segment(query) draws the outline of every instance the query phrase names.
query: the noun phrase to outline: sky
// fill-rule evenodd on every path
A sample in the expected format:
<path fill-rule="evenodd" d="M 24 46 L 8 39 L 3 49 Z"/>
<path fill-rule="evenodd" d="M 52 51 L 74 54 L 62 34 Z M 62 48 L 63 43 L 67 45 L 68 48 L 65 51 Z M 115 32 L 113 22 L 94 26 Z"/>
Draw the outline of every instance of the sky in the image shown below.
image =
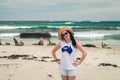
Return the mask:
<path fill-rule="evenodd" d="M 120 21 L 120 0 L 0 0 L 0 21 L 13 20 L 32 20 L 43 21 L 47 20 L 52 21 L 67 21 L 65 20 L 74 21 Z"/>

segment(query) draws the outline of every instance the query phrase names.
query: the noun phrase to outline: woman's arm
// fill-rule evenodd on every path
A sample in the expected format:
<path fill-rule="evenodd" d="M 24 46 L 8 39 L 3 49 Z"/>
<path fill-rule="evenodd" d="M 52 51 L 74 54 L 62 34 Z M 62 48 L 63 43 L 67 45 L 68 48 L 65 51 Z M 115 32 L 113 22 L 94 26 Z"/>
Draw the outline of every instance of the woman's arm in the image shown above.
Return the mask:
<path fill-rule="evenodd" d="M 52 52 L 51 52 L 54 59 L 59 65 L 61 63 L 57 61 L 59 60 L 58 59 L 56 55 L 56 51 L 60 48 L 61 44 L 60 46 L 60 41 L 59 43 L 55 45 L 55 46 L 52 50 Z"/>
<path fill-rule="evenodd" d="M 82 52 L 82 57 L 81 55 L 80 61 L 77 61 L 73 64 L 77 65 L 81 64 L 84 60 L 87 54 L 86 50 L 85 49 L 79 42 L 79 41 L 76 40 L 76 46 L 79 50 L 80 51 Z"/>

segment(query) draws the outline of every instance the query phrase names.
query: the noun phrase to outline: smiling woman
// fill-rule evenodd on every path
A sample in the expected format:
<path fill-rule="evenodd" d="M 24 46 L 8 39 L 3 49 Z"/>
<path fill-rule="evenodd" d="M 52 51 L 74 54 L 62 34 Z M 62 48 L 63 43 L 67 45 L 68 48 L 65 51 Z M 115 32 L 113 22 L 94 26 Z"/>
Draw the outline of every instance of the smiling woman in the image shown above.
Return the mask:
<path fill-rule="evenodd" d="M 74 37 L 74 33 L 72 29 L 67 27 L 64 27 L 60 28 L 58 32 L 58 36 L 61 41 L 55 45 L 55 46 L 52 50 L 52 55 L 56 62 L 59 66 L 59 70 L 62 80 L 75 80 L 77 75 L 77 66 L 81 64 L 84 60 L 87 54 L 86 50 L 84 48 L 79 42 L 80 41 L 75 40 Z M 76 51 L 77 49 L 82 52 L 82 55 L 80 61 L 76 60 Z M 61 59 L 58 59 L 57 55 L 56 54 L 56 53 L 58 49 L 61 49 Z"/>

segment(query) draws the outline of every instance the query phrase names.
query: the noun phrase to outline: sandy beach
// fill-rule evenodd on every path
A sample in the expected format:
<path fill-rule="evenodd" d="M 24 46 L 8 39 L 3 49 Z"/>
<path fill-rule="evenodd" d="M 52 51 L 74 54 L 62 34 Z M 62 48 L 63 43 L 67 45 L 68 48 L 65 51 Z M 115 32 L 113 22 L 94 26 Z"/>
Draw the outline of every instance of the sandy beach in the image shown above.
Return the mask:
<path fill-rule="evenodd" d="M 33 45 L 29 46 L 23 45 L 25 46 L 20 46 L 8 45 L 10 46 L 5 45 L 1 45 L 0 48 L 0 80 L 61 80 L 61 78 L 58 71 L 58 65 L 54 62 L 51 53 L 51 49 L 54 47 L 52 46 L 43 46 Z M 75 80 L 120 80 L 120 48 L 112 49 L 94 48 L 85 47 L 88 53 L 88 54 L 85 60 L 82 64 L 77 67 L 78 68 L 78 72 L 77 79 Z M 80 57 L 81 55 L 80 51 L 79 53 L 78 51 L 77 57 Z M 58 55 L 60 58 L 60 51 L 58 51 Z"/>

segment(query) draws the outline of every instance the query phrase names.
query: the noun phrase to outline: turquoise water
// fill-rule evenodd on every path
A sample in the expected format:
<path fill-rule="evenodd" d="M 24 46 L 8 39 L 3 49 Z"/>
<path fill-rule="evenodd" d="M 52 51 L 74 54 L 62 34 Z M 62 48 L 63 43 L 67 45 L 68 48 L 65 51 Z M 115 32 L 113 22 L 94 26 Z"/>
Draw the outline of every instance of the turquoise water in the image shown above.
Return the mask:
<path fill-rule="evenodd" d="M 19 38 L 20 33 L 28 32 L 39 33 L 44 32 L 48 32 L 50 33 L 52 37 L 51 36 L 51 40 L 54 40 L 55 37 L 57 40 L 57 32 L 59 28 L 64 26 L 69 27 L 73 29 L 75 34 L 75 38 L 76 38 L 83 42 L 83 43 L 85 42 L 89 43 L 96 42 L 100 42 L 102 41 L 111 43 L 111 41 L 113 45 L 116 46 L 116 45 L 119 46 L 120 38 L 120 21 L 106 21 L 96 22 L 84 21 L 80 22 L 70 21 L 0 21 L 0 39 L 3 40 L 12 41 L 10 40 L 14 37 L 18 37 Z M 32 38 L 31 41 L 33 40 Z"/>

